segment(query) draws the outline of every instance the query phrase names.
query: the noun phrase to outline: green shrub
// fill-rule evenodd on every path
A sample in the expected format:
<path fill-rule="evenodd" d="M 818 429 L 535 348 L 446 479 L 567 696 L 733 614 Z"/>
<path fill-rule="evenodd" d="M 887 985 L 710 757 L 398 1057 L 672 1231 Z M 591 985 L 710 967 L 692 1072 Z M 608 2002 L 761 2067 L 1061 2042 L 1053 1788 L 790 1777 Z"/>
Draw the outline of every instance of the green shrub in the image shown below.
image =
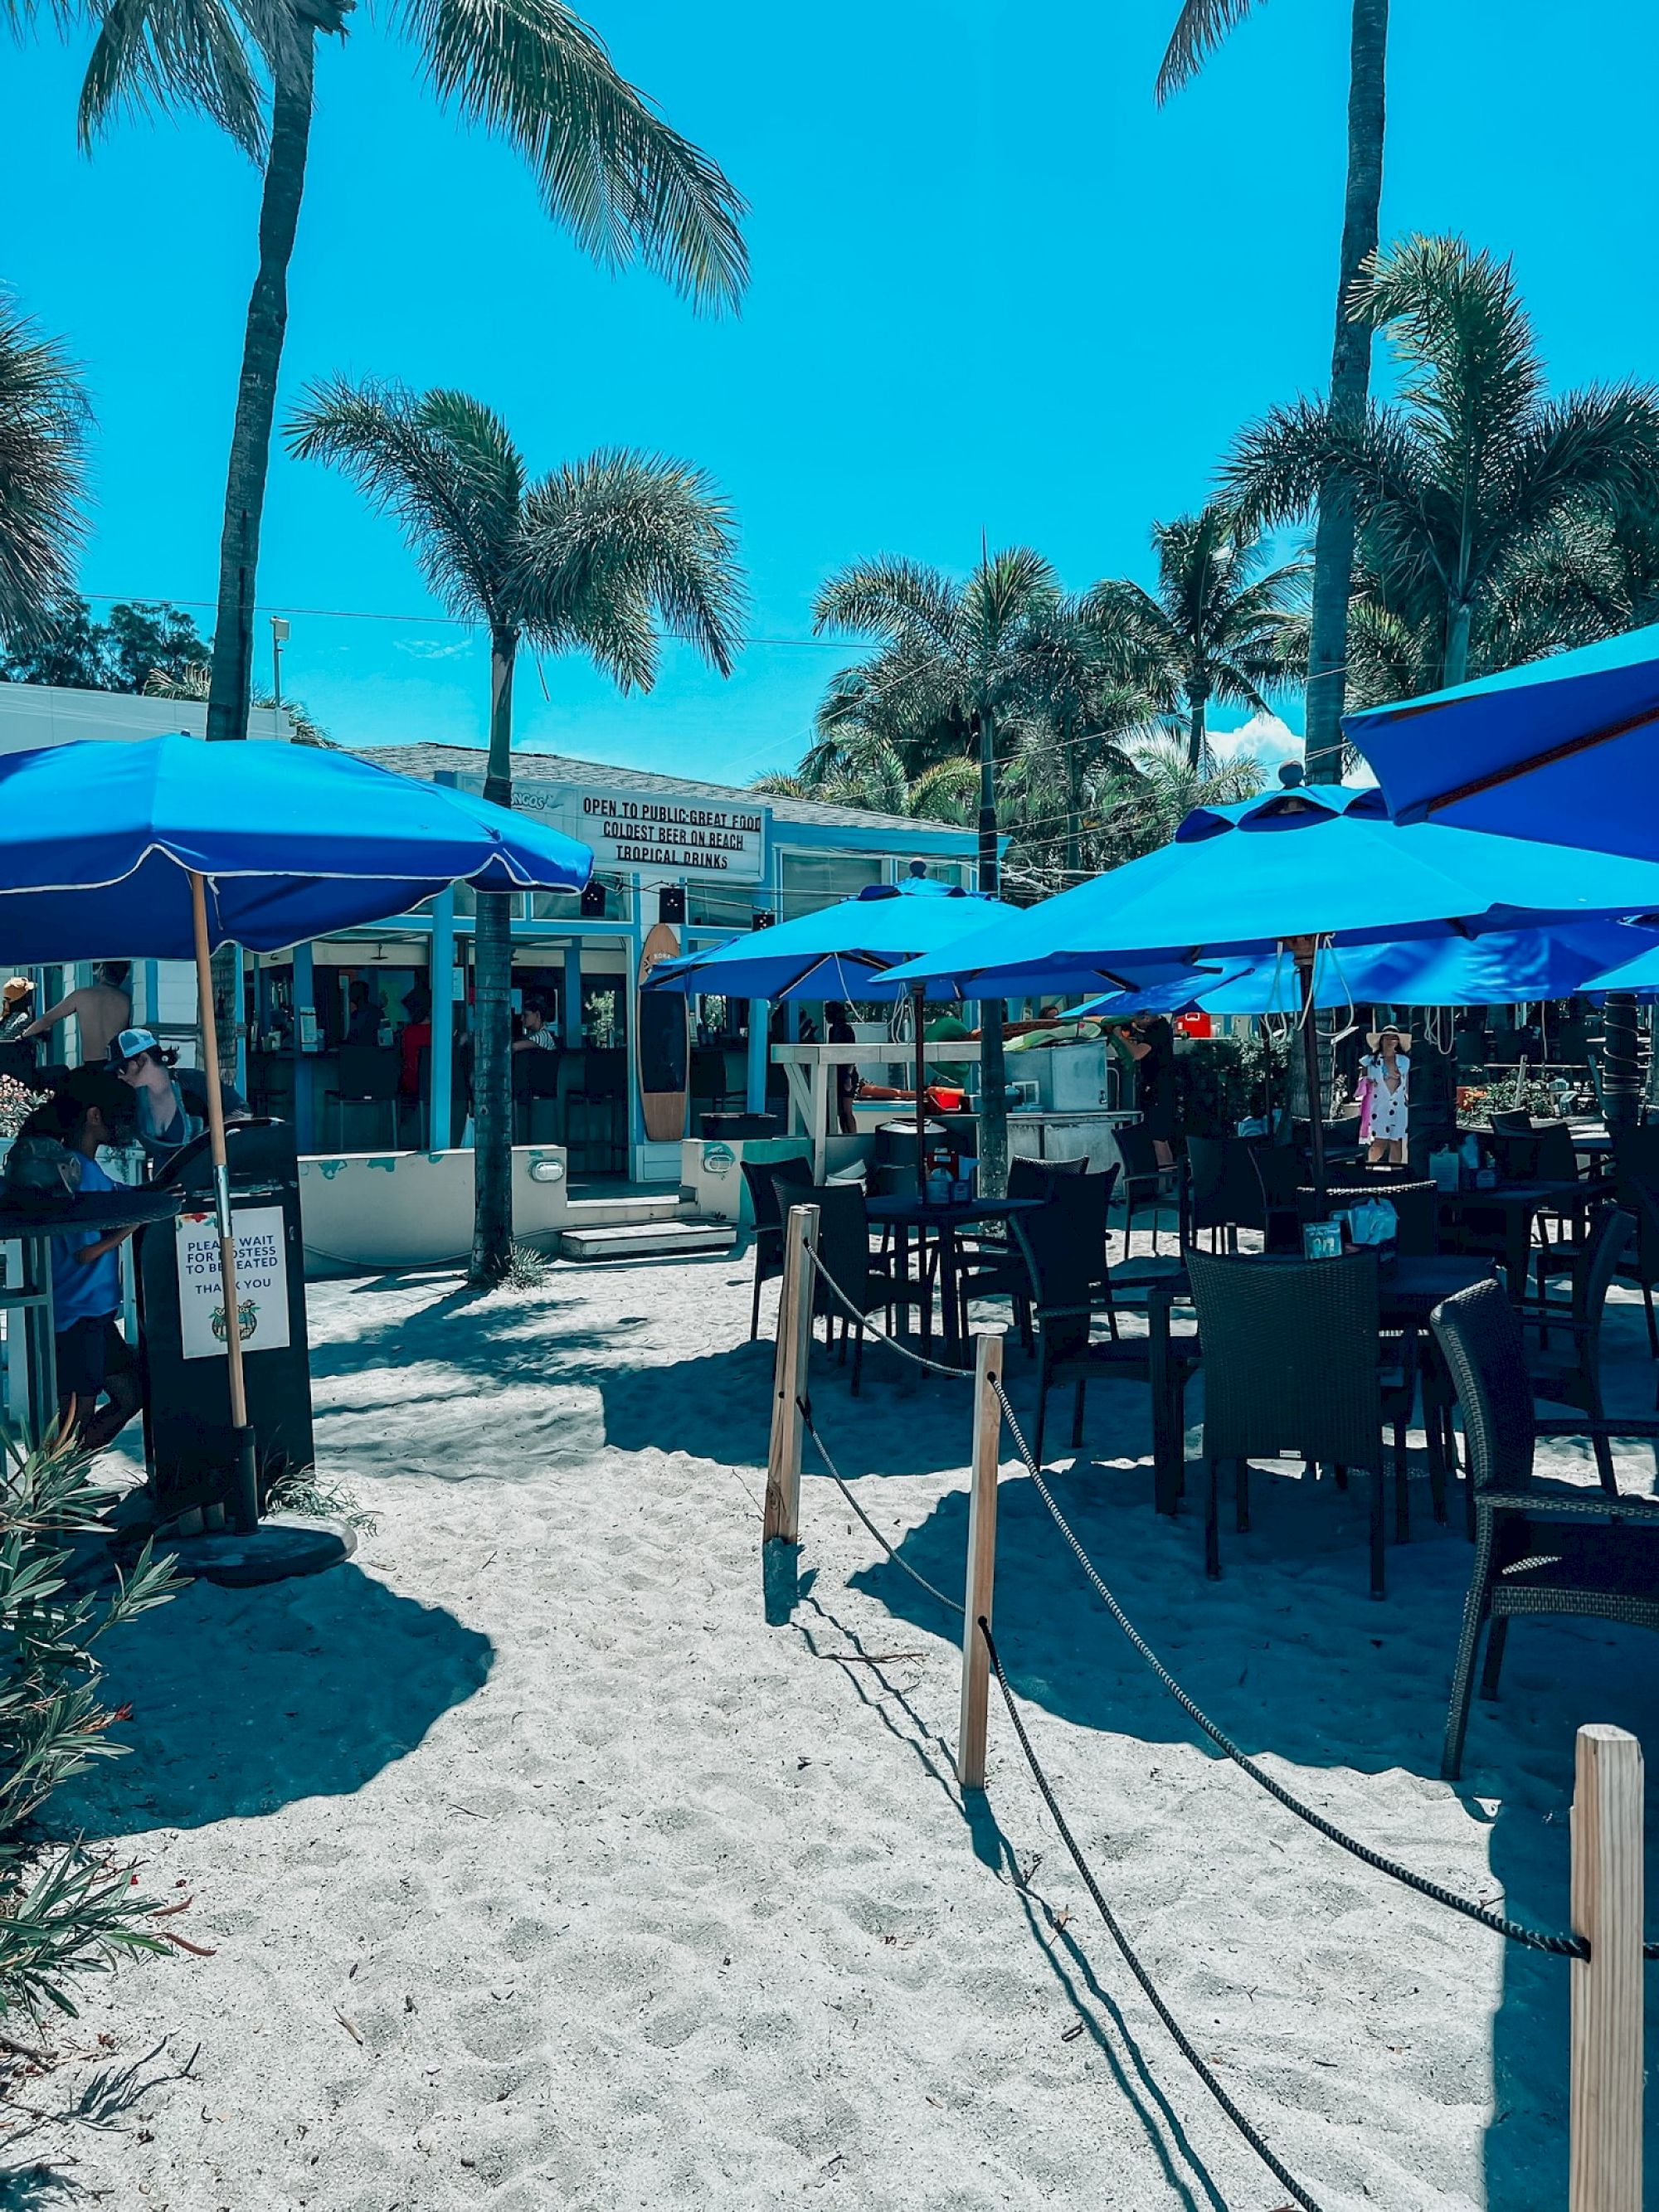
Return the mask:
<path fill-rule="evenodd" d="M 73 2015 L 70 1986 L 76 1976 L 111 1969 L 125 1954 L 163 1950 L 170 1941 L 150 1924 L 162 1901 L 137 1895 L 127 1872 L 94 1860 L 78 1848 L 52 1851 L 40 1836 L 36 1816 L 54 1790 L 97 1759 L 125 1751 L 108 1732 L 124 1715 L 101 1703 L 97 1693 L 103 1665 L 96 1648 L 107 1632 L 171 1597 L 181 1585 L 170 1559 L 154 1559 L 148 1545 L 109 1596 L 74 1588 L 72 1539 L 98 1530 L 112 1495 L 93 1482 L 87 1457 L 73 1437 L 54 1434 L 29 1449 L 8 1442 L 0 1480 L 0 2018 L 17 2009 L 36 2019 L 48 2004 Z"/>

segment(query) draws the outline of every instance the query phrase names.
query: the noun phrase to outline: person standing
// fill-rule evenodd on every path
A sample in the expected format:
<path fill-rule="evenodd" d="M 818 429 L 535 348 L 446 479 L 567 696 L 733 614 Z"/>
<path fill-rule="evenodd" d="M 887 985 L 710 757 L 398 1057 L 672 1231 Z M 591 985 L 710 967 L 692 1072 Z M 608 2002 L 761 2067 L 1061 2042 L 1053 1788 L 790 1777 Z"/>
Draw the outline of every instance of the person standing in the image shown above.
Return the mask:
<path fill-rule="evenodd" d="M 1405 1161 L 1409 1120 L 1410 1040 L 1391 1025 L 1369 1034 L 1370 1053 L 1358 1062 L 1361 1087 L 1369 1093 L 1361 1130 L 1362 1141 L 1369 1141 L 1368 1160 L 1370 1164 L 1398 1164 Z"/>
<path fill-rule="evenodd" d="M 1129 1025 L 1115 1033 L 1135 1062 L 1136 1102 L 1146 1132 L 1152 1139 L 1159 1165 L 1171 1166 L 1176 1128 L 1176 1079 L 1173 1032 L 1170 1023 L 1164 1016 L 1138 1015 Z"/>
<path fill-rule="evenodd" d="M 118 1317 L 123 1303 L 118 1249 L 134 1231 L 128 1228 L 70 1230 L 53 1236 L 50 1242 L 59 1421 L 75 1431 L 89 1453 L 103 1449 L 140 1408 L 142 1395 L 138 1358 L 120 1332 Z M 118 1111 L 105 1071 L 74 1069 L 25 1126 L 25 1134 L 54 1134 L 79 1158 L 79 1198 L 114 1194 L 119 1188 L 96 1160 L 99 1147 L 117 1142 Z"/>
<path fill-rule="evenodd" d="M 131 963 L 123 961 L 106 961 L 95 964 L 94 982 L 73 990 L 34 1020 L 21 1033 L 25 1039 L 39 1036 L 73 1016 L 78 1022 L 81 1065 L 95 1068 L 104 1062 L 113 1038 L 131 1022 L 131 1002 L 129 987 Z"/>
<path fill-rule="evenodd" d="M 177 1053 L 166 1051 L 149 1029 L 124 1029 L 109 1045 L 109 1066 L 133 1092 L 136 1139 L 153 1162 L 161 1164 L 206 1127 L 208 1113 L 207 1075 L 201 1070 L 177 1067 Z M 248 1104 L 231 1085 L 220 1082 L 221 1103 L 227 1124 L 250 1119 Z"/>
<path fill-rule="evenodd" d="M 15 975 L 6 982 L 0 994 L 0 1075 L 27 1084 L 36 1066 L 36 1049 L 30 1038 L 34 1011 L 34 987 L 28 978 Z"/>
<path fill-rule="evenodd" d="M 513 1041 L 510 1049 L 514 1053 L 528 1050 L 558 1050 L 559 1036 L 550 1022 L 546 1003 L 538 997 L 526 1000 L 522 1015 L 523 1030 L 521 1036 Z"/>
<path fill-rule="evenodd" d="M 835 1068 L 837 1123 L 840 1134 L 856 1135 L 859 1131 L 854 1105 L 860 1085 L 857 1066 L 851 1063 L 838 1063 Z M 846 1005 L 842 1002 L 827 1002 L 824 1010 L 828 1043 L 834 1044 L 850 1044 L 857 1042 Z"/>

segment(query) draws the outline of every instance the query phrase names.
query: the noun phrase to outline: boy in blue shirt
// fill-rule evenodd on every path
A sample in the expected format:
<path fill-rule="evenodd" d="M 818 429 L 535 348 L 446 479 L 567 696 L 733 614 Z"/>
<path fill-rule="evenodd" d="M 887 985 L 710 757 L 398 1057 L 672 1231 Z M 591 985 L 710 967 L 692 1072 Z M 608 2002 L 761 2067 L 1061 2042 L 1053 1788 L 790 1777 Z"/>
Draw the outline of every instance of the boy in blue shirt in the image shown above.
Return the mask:
<path fill-rule="evenodd" d="M 134 1231 L 129 1228 L 70 1231 L 52 1237 L 51 1249 L 59 1419 L 77 1424 L 82 1443 L 90 1453 L 103 1449 L 139 1409 L 142 1400 L 138 1361 L 118 1327 L 122 1301 L 118 1248 Z M 103 1071 L 80 1069 L 68 1074 L 39 1117 L 81 1160 L 80 1195 L 103 1195 L 119 1188 L 95 1159 L 99 1146 L 117 1141 L 112 1123 L 120 1111 L 120 1087 Z"/>

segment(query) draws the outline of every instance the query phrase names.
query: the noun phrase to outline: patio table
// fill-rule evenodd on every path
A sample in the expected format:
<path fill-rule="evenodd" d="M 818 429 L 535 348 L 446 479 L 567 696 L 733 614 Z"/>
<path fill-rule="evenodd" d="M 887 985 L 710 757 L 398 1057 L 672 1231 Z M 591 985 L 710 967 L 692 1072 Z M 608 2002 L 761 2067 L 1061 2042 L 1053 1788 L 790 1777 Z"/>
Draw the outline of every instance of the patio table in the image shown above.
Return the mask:
<path fill-rule="evenodd" d="M 991 1221 L 1006 1220 L 1036 1209 L 1042 1202 L 1039 1199 L 970 1198 L 939 1203 L 914 1194 L 873 1197 L 867 1201 L 866 1212 L 870 1224 L 892 1228 L 898 1232 L 898 1261 L 902 1278 L 908 1276 L 909 1231 L 916 1231 L 919 1258 L 925 1282 L 925 1246 L 930 1231 L 937 1244 L 945 1358 L 950 1364 L 963 1365 L 963 1348 L 957 1295 L 958 1232 L 963 1229 Z M 931 1342 L 931 1299 L 924 1299 L 921 1308 L 922 1340 Z"/>
<path fill-rule="evenodd" d="M 1442 1216 L 1458 1220 L 1483 1212 L 1500 1216 L 1507 1285 L 1511 1299 L 1525 1296 L 1532 1252 L 1531 1234 L 1534 1219 L 1540 1209 L 1553 1206 L 1565 1210 L 1591 1203 L 1599 1194 L 1581 1182 L 1558 1180 L 1500 1183 L 1492 1188 L 1441 1192 L 1438 1203 Z"/>

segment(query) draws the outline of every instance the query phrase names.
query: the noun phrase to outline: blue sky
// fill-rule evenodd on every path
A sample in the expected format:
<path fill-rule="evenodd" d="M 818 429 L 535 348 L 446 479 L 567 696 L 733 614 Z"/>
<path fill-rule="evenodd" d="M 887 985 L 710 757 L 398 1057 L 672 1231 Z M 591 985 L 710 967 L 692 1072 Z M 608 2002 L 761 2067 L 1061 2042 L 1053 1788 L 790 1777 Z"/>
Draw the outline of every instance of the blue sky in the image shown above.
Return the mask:
<path fill-rule="evenodd" d="M 464 386 L 503 410 L 537 467 L 613 441 L 678 453 L 710 468 L 735 501 L 752 582 L 755 641 L 728 684 L 672 649 L 653 695 L 622 699 L 574 660 L 526 669 L 518 690 L 521 739 L 597 758 L 737 780 L 794 762 L 836 653 L 807 640 L 814 587 L 839 562 L 883 550 L 962 568 L 988 538 L 1041 547 L 1072 585 L 1146 569 L 1148 523 L 1201 500 L 1216 457 L 1241 422 L 1325 375 L 1342 176 L 1346 9 L 1339 0 L 1274 0 L 1235 33 L 1200 83 L 1159 112 L 1150 88 L 1176 0 L 890 0 L 781 9 L 775 0 L 592 0 L 619 64 L 720 160 L 750 199 L 754 284 L 740 319 L 700 321 L 654 277 L 594 272 L 546 219 L 511 152 L 457 125 L 419 85 L 412 54 L 360 11 L 349 41 L 326 52 L 293 290 L 284 397 L 336 370 Z M 0 275 L 84 362 L 97 410 L 96 514 L 83 581 L 94 592 L 210 599 L 235 368 L 252 258 L 258 180 L 228 145 L 197 124 L 126 125 L 88 161 L 72 136 L 84 33 L 5 53 L 0 196 L 9 212 Z M 1542 0 L 1395 0 L 1384 231 L 1450 228 L 1514 257 L 1557 383 L 1659 372 L 1659 232 L 1650 144 L 1659 15 L 1631 0 L 1574 16 Z M 395 531 L 325 471 L 279 459 L 270 483 L 260 601 L 274 608 L 356 610 L 360 618 L 295 614 L 287 682 L 343 739 L 481 741 L 487 673 L 483 641 L 441 623 Z"/>

